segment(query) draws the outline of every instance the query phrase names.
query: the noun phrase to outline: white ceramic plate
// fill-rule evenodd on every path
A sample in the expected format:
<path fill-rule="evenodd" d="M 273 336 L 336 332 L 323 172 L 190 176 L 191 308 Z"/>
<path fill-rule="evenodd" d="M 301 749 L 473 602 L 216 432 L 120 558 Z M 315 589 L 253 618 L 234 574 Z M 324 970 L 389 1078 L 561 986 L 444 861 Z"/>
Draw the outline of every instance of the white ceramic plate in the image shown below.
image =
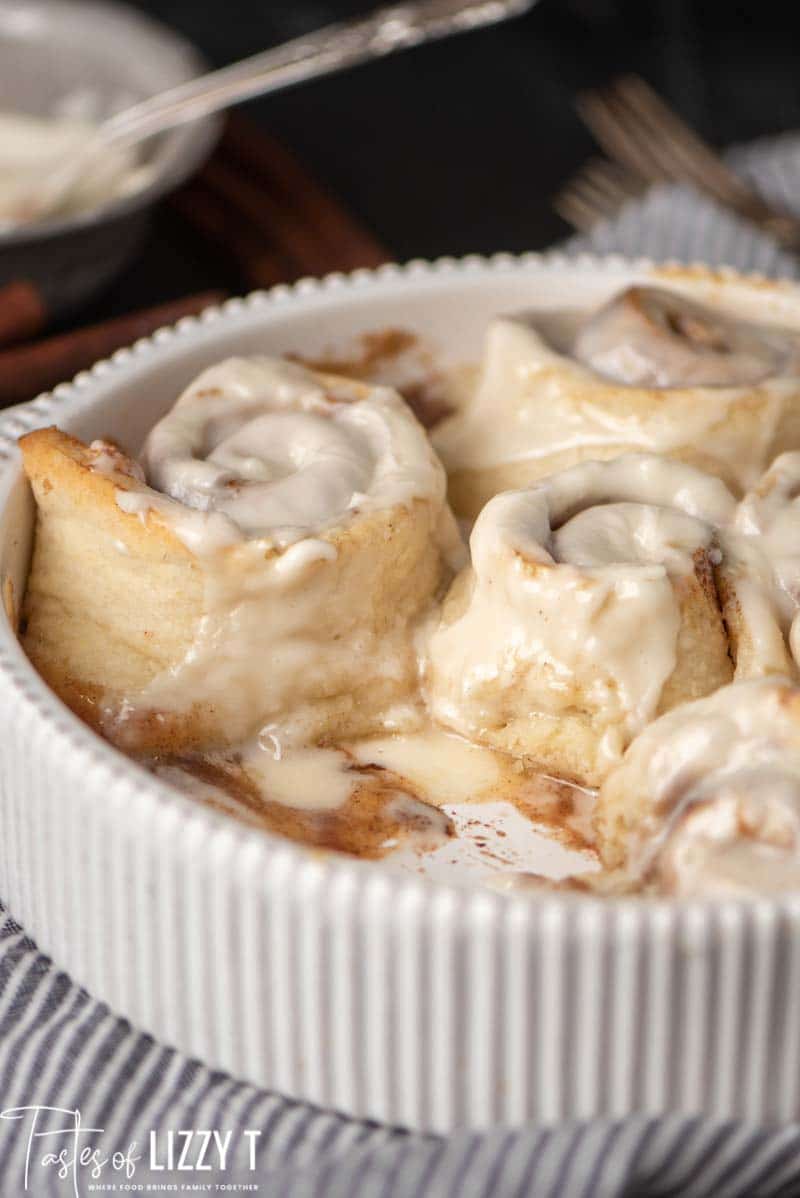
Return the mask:
<path fill-rule="evenodd" d="M 58 702 L 31 668 L 3 616 L 0 629 L 0 894 L 40 947 L 97 997 L 161 1040 L 253 1083 L 352 1114 L 428 1130 L 645 1112 L 682 1111 L 782 1122 L 800 1117 L 800 898 L 771 902 L 676 903 L 494 892 L 404 873 L 393 865 L 315 854 L 240 825 L 174 793 L 99 740 Z M 50 395 L 0 417 L 0 578 L 12 578 L 18 596 L 25 579 L 32 513 L 14 439 L 27 429 L 55 422 L 85 438 L 111 434 L 133 448 L 197 370 L 229 353 L 256 350 L 318 352 L 363 331 L 393 325 L 416 329 L 449 360 L 475 359 L 489 318 L 500 311 L 577 302 L 593 305 L 630 280 L 653 278 L 649 264 L 530 256 L 390 267 L 312 282 L 229 303 L 125 350 Z M 751 280 L 735 284 L 742 307 L 797 322 L 800 301 L 794 288 Z M 678 269 L 669 279 L 711 299 L 727 278 L 698 280 Z M 560 868 L 543 848 L 541 867 Z"/>

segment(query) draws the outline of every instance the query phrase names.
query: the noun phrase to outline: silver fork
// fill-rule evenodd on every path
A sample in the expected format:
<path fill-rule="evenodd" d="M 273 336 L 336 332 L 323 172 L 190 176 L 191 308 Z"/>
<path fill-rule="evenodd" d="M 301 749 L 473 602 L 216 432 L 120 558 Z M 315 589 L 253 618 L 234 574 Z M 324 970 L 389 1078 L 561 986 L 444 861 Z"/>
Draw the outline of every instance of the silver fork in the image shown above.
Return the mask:
<path fill-rule="evenodd" d="M 619 165 L 599 158 L 593 158 L 587 162 L 553 199 L 553 207 L 565 220 L 580 232 L 589 232 L 598 222 L 615 217 L 626 203 L 641 196 L 648 187 L 648 182 L 640 176 L 634 175 Z"/>
<path fill-rule="evenodd" d="M 583 93 L 578 99 L 578 112 L 611 158 L 648 182 L 672 181 L 690 183 L 773 236 L 789 249 L 800 250 L 800 219 L 770 204 L 748 186 L 699 135 L 674 112 L 642 78 L 627 75 L 602 90 Z"/>

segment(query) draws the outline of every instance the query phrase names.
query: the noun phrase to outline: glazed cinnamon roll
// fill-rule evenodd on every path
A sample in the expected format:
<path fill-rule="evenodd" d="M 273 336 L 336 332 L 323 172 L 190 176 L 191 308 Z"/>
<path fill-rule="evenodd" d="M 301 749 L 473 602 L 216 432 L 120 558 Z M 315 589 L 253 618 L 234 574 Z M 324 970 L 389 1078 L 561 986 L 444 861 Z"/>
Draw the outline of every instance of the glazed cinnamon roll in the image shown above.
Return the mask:
<path fill-rule="evenodd" d="M 395 392 L 264 357 L 228 360 L 202 373 L 149 435 L 139 464 L 108 443 L 84 444 L 52 428 L 22 438 L 23 460 L 38 506 L 35 548 L 25 604 L 24 646 L 43 676 L 70 705 L 123 747 L 174 752 L 187 747 L 233 744 L 259 731 L 277 741 L 357 735 L 401 721 L 416 681 L 411 627 L 445 581 L 460 543 L 445 497 L 445 475 L 418 422 Z"/>
<path fill-rule="evenodd" d="M 732 530 L 724 534 L 726 553 L 717 575 L 738 678 L 756 677 L 774 673 L 795 677 L 800 653 L 798 614 L 800 610 L 800 452 L 781 454 L 739 505 Z"/>
<path fill-rule="evenodd" d="M 452 503 L 459 514 L 471 517 L 498 491 L 530 485 L 533 481 L 585 459 L 609 459 L 631 451 L 661 452 L 717 475 L 737 492 L 748 489 L 776 453 L 800 447 L 800 335 L 782 328 L 746 322 L 700 305 L 678 291 L 633 285 L 587 319 L 575 312 L 536 313 L 495 320 L 490 327 L 482 376 L 471 402 L 438 428 L 433 439 L 448 471 Z"/>
<path fill-rule="evenodd" d="M 723 483 L 689 466 L 650 455 L 628 455 L 611 462 L 588 462 L 552 476 L 529 490 L 504 493 L 489 502 L 477 520 L 470 540 L 472 564 L 456 578 L 422 654 L 424 686 L 433 718 L 462 734 L 525 759 L 526 764 L 583 784 L 597 785 L 630 741 L 655 715 L 731 681 L 732 668 L 713 578 L 713 564 L 720 557 L 715 527 L 732 519 L 736 502 Z"/>
<path fill-rule="evenodd" d="M 662 716 L 633 742 L 620 765 L 607 777 L 601 789 L 595 815 L 598 848 L 607 867 L 624 869 L 635 884 L 648 886 L 662 893 L 681 895 L 792 890 L 800 888 L 800 691 L 785 680 L 777 678 L 734 683 L 710 696 Z"/>

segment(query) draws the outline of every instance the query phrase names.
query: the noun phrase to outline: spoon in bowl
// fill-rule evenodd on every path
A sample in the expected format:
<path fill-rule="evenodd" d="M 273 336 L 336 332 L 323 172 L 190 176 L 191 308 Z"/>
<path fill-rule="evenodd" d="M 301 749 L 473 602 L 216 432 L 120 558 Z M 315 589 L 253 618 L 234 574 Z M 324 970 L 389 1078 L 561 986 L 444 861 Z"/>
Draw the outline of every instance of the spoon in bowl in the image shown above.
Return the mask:
<path fill-rule="evenodd" d="M 68 159 L 57 163 L 45 181 L 39 184 L 27 215 L 28 220 L 41 220 L 63 208 L 75 188 L 111 148 L 133 147 L 142 141 L 193 120 L 214 114 L 242 101 L 279 90 L 312 78 L 319 77 L 429 41 L 505 20 L 531 8 L 535 0 L 419 0 L 378 9 L 368 16 L 334 24 L 146 99 L 104 121 L 81 148 Z"/>

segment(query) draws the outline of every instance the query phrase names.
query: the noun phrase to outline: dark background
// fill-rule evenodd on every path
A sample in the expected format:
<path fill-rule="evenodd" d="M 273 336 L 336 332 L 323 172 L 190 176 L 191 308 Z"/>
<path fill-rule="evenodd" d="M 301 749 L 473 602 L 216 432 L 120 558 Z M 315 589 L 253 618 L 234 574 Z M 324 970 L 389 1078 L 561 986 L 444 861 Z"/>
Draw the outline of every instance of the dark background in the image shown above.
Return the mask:
<path fill-rule="evenodd" d="M 570 231 L 551 209 L 551 197 L 594 149 L 574 110 L 575 93 L 631 69 L 643 74 L 712 141 L 722 145 L 800 126 L 799 56 L 791 3 L 670 0 L 542 0 L 527 16 L 504 25 L 425 47 L 246 105 L 248 113 L 286 142 L 387 243 L 396 258 L 544 248 Z M 376 0 L 143 0 L 137 5 L 188 35 L 214 65 L 221 65 L 346 16 L 368 11 Z M 214 285 L 242 289 L 177 228 L 174 215 L 159 213 L 152 237 L 138 263 L 86 317 L 101 316 Z"/>

